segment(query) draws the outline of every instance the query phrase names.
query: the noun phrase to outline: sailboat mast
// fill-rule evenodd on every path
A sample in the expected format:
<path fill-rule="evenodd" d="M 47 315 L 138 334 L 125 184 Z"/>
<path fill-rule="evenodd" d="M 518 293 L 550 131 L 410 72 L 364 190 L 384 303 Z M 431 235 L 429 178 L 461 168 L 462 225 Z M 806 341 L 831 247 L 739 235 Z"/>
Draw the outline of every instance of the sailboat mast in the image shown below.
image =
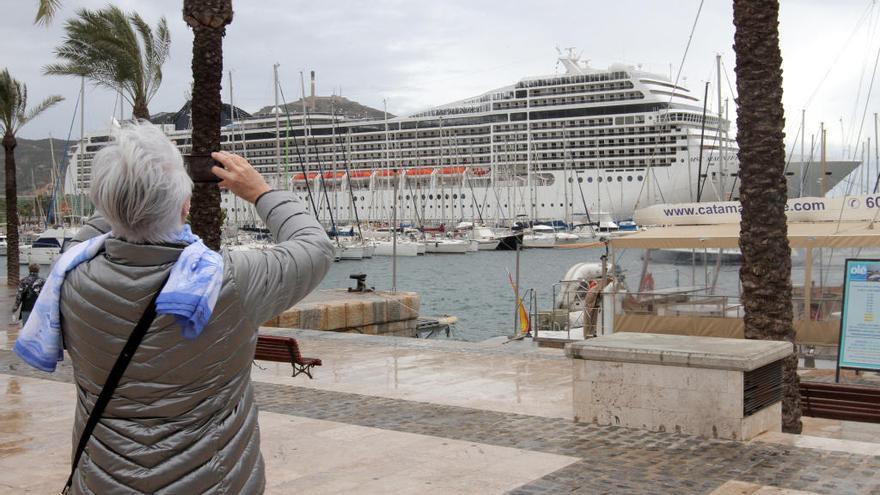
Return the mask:
<path fill-rule="evenodd" d="M 716 53 L 717 85 L 718 119 L 717 126 L 717 130 L 719 146 L 719 199 L 723 200 L 725 196 L 725 179 L 726 171 L 724 155 L 724 141 L 722 133 L 722 121 L 723 117 L 722 112 L 721 75 L 721 55 Z"/>
<path fill-rule="evenodd" d="M 300 71 L 301 93 L 302 113 L 304 148 L 305 158 L 307 163 L 306 167 L 307 171 L 311 169 L 309 162 L 310 161 L 309 154 L 309 143 L 308 136 L 309 138 L 310 127 L 307 123 L 307 117 L 308 117 L 305 92 L 303 71 Z M 316 159 L 319 160 L 319 157 L 316 149 Z M 318 206 L 320 207 L 321 201 L 319 196 Z M 315 213 L 316 217 L 318 216 L 317 210 Z M 305 180 L 309 180 L 307 176 Z"/>
<path fill-rule="evenodd" d="M 85 135 L 84 112 L 85 102 L 84 98 L 85 90 L 85 78 L 81 77 L 80 102 L 80 132 L 81 136 L 79 150 L 79 169 L 80 171 L 84 170 L 85 163 L 85 145 L 86 139 Z M 84 215 L 83 196 L 79 193 L 78 204 L 78 215 L 83 218 Z"/>
<path fill-rule="evenodd" d="M 821 166 L 820 189 L 820 197 L 825 197 L 827 191 L 826 188 L 826 173 L 827 169 L 826 154 L 826 130 L 824 127 L 824 121 L 820 125 L 820 129 L 821 133 L 820 137 L 821 141 Z"/>
<path fill-rule="evenodd" d="M 230 112 L 231 128 L 230 141 L 232 145 L 232 152 L 236 153 L 235 138 L 235 110 L 233 92 L 233 86 L 232 71 L 231 68 L 228 72 L 229 84 L 229 98 Z M 233 208 L 233 224 L 237 229 L 239 225 L 238 212 L 238 197 L 232 194 Z"/>
<path fill-rule="evenodd" d="M 703 149 L 705 133 L 706 122 L 707 102 L 709 86 L 708 80 L 705 84 L 701 125 L 700 145 L 698 163 L 697 192 L 697 202 L 700 202 L 704 186 L 702 167 Z M 708 165 L 707 163 L 707 171 L 706 175 L 708 178 Z"/>
<path fill-rule="evenodd" d="M 339 221 L 339 207 L 338 194 L 342 183 L 341 178 L 337 177 L 337 153 L 336 130 L 336 112 L 332 96 L 331 98 L 330 106 L 333 125 L 332 128 L 332 147 L 333 151 L 332 156 L 331 176 L 334 184 L 333 207 L 335 214 L 335 218 Z"/>
<path fill-rule="evenodd" d="M 568 157 L 566 121 L 562 121 L 563 154 L 563 178 L 564 200 L 564 221 L 569 229 L 572 223 L 573 223 L 570 217 L 569 200 L 569 189 L 571 186 L 568 166 L 569 162 Z"/>
<path fill-rule="evenodd" d="M 874 185 L 873 192 L 876 195 L 878 188 L 878 181 L 880 181 L 880 138 L 878 138 L 878 114 L 874 112 L 874 119 L 875 141 L 875 165 L 877 173 L 877 178 Z"/>
<path fill-rule="evenodd" d="M 280 64 L 276 62 L 273 66 L 274 103 L 275 123 L 276 132 L 275 149 L 277 162 L 276 177 L 276 187 L 281 189 L 282 169 L 280 134 L 280 119 L 278 70 Z"/>
<path fill-rule="evenodd" d="M 805 130 L 805 109 L 802 109 L 801 130 L 801 141 L 800 146 L 801 154 L 800 152 L 801 158 L 800 159 L 801 163 L 799 177 L 798 193 L 798 197 L 802 197 L 803 195 L 804 169 L 805 165 L 804 160 Z"/>

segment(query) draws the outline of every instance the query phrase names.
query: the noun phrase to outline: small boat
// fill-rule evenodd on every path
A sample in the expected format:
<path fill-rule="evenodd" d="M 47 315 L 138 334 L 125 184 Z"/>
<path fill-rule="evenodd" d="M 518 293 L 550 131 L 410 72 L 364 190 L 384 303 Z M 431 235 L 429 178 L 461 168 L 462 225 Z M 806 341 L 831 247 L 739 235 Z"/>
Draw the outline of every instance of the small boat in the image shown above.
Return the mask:
<path fill-rule="evenodd" d="M 419 254 L 419 245 L 421 244 L 404 239 L 398 239 L 396 249 L 396 256 L 401 257 L 413 257 Z M 393 240 L 381 240 L 375 242 L 373 256 L 394 256 L 394 249 Z"/>
<path fill-rule="evenodd" d="M 526 234 L 523 238 L 523 247 L 532 248 L 551 248 L 560 245 L 577 243 L 580 239 L 578 235 L 566 232 L 558 232 L 552 227 L 548 225 L 536 225 L 532 227 L 532 234 Z"/>
<path fill-rule="evenodd" d="M 350 243 L 342 242 L 339 246 L 341 249 L 339 254 L 340 260 L 362 260 L 364 257 L 364 246 L 359 243 Z"/>
<path fill-rule="evenodd" d="M 469 250 L 470 242 L 465 240 L 451 239 L 436 238 L 432 239 L 427 239 L 422 241 L 427 253 L 446 254 L 466 254 Z"/>
<path fill-rule="evenodd" d="M 20 264 L 27 264 L 34 263 L 42 265 L 51 265 L 60 255 L 64 243 L 75 235 L 76 229 L 67 229 L 59 227 L 52 227 L 37 236 L 35 240 L 29 245 L 24 244 L 19 246 L 20 252 Z"/>
<path fill-rule="evenodd" d="M 511 230 L 504 232 L 496 232 L 497 237 L 499 242 L 495 249 L 502 251 L 509 251 L 516 250 L 518 245 L 522 244 L 524 234 L 521 232 L 515 232 Z"/>
<path fill-rule="evenodd" d="M 485 226 L 479 225 L 475 225 L 470 222 L 462 222 L 456 226 L 456 230 L 462 238 L 471 240 L 471 251 L 490 250 L 496 250 L 500 242 L 493 230 Z"/>
<path fill-rule="evenodd" d="M 364 241 L 363 246 L 364 251 L 363 254 L 363 258 L 368 259 L 373 257 L 375 250 L 375 244 L 371 242 Z"/>

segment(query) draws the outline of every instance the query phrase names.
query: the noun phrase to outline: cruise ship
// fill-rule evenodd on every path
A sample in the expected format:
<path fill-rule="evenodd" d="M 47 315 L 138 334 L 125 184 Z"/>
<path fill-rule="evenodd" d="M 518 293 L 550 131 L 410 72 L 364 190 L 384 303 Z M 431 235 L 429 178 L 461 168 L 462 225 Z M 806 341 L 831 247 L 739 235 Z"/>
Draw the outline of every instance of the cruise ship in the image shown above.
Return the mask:
<path fill-rule="evenodd" d="M 293 105 L 271 106 L 252 116 L 225 104 L 222 148 L 244 155 L 276 187 L 290 189 L 303 197 L 323 221 L 344 225 L 357 221 L 389 222 L 395 210 L 398 221 L 419 225 L 453 225 L 462 220 L 502 225 L 517 221 L 563 221 L 568 225 L 629 220 L 634 209 L 657 203 L 730 200 L 738 198 L 738 166 L 735 136 L 730 136 L 730 122 L 716 110 L 706 111 L 701 100 L 666 76 L 619 64 L 603 69 L 593 68 L 571 50 L 559 53 L 560 74 L 529 78 L 483 94 L 405 116 L 388 116 L 374 110 L 360 114 L 339 112 L 331 105 L 340 97 L 316 97 L 313 72 L 311 95 Z M 106 133 L 90 136 L 72 150 L 67 175 L 67 192 L 84 193 L 89 189 L 92 157 L 109 139 Z M 162 127 L 184 154 L 191 148 L 186 107 Z M 243 222 L 245 209 L 225 193 L 222 200 L 229 221 Z M 854 162 L 830 168 L 827 188 L 842 180 L 855 166 Z M 789 181 L 802 181 L 794 190 L 804 191 L 804 170 L 788 170 Z M 318 109 L 315 101 L 331 104 Z"/>

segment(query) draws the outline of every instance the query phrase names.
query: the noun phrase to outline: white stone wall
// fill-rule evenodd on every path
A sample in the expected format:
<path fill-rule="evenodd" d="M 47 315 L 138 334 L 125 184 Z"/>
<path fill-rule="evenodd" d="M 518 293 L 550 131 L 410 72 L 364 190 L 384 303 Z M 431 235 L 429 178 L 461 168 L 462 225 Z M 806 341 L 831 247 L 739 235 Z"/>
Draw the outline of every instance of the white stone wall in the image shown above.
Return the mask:
<path fill-rule="evenodd" d="M 740 440 L 749 439 L 765 431 L 779 431 L 781 427 L 781 405 L 777 403 L 743 419 L 743 373 L 738 371 L 672 366 L 573 359 L 574 413 L 576 421 L 660 431 L 675 432 L 699 436 Z"/>

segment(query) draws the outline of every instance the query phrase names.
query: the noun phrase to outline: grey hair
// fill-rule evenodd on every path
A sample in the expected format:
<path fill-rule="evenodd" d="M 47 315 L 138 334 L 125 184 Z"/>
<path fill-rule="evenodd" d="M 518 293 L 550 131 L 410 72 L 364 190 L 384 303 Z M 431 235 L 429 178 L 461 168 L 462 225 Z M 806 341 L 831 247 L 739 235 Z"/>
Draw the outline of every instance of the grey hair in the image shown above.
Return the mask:
<path fill-rule="evenodd" d="M 182 213 L 184 204 L 191 196 L 193 184 L 184 167 L 182 156 L 176 147 L 159 128 L 146 121 L 124 124 L 112 132 L 113 142 L 97 152 L 92 161 L 92 181 L 90 197 L 97 211 L 101 213 L 109 223 L 115 235 L 130 242 L 141 243 L 159 243 L 172 241 L 182 226 Z"/>

